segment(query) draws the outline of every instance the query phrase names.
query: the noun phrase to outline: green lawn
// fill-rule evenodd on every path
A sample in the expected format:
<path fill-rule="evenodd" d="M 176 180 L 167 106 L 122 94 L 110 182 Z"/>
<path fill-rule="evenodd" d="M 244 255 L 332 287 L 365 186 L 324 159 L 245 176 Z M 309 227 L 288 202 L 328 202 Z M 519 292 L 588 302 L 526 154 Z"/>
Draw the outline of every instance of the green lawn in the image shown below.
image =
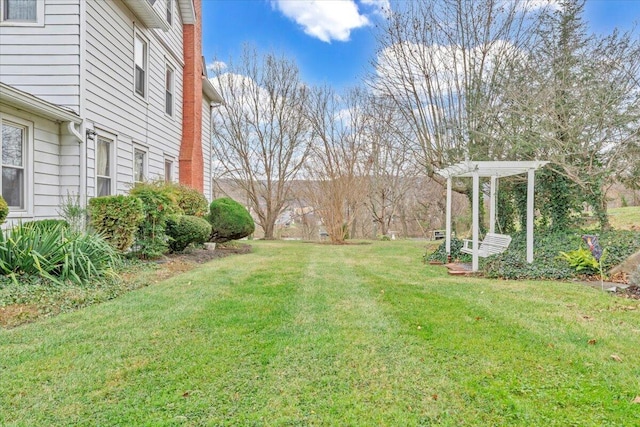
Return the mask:
<path fill-rule="evenodd" d="M 568 283 L 499 281 L 446 276 L 443 268 L 421 264 L 422 243 L 394 241 L 362 245 L 332 246 L 293 242 L 256 242 L 253 254 L 216 260 L 190 272 L 99 305 L 0 332 L 0 425 L 43 426 L 53 425 L 242 426 L 415 426 L 419 425 L 628 426 L 640 424 L 640 405 L 631 402 L 640 394 L 640 303 L 613 297 L 586 286 Z"/>
<path fill-rule="evenodd" d="M 632 226 L 640 227 L 640 206 L 628 206 L 630 207 L 613 208 L 608 210 L 609 218 L 612 226 L 616 229 L 631 229 Z"/>

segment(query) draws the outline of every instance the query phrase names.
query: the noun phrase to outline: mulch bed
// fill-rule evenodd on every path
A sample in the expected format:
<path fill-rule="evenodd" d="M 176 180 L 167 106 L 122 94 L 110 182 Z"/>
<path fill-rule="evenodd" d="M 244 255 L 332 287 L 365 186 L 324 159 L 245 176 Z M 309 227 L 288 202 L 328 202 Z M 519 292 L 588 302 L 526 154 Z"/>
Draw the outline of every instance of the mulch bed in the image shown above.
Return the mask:
<path fill-rule="evenodd" d="M 640 286 L 637 286 L 634 285 L 630 286 L 625 289 L 618 289 L 616 292 L 617 295 L 621 297 L 640 300 Z"/>

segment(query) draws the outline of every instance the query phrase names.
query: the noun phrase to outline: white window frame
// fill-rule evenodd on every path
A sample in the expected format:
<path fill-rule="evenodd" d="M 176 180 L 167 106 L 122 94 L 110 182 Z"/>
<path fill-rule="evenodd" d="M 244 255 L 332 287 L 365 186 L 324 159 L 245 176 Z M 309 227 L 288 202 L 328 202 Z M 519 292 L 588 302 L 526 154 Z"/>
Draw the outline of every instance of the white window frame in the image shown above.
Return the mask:
<path fill-rule="evenodd" d="M 174 182 L 175 172 L 175 158 L 165 155 L 164 158 L 164 166 L 163 170 L 164 178 L 165 183 L 170 183 Z M 167 177 L 167 166 L 168 162 L 170 165 L 169 171 L 171 176 Z"/>
<path fill-rule="evenodd" d="M 99 188 L 98 181 L 99 178 L 110 178 L 110 187 L 107 196 L 116 194 L 117 181 L 116 170 L 116 164 L 117 160 L 116 155 L 117 151 L 116 150 L 117 139 L 115 135 L 100 131 L 96 131 L 95 146 L 94 175 L 95 176 L 94 191 L 95 197 L 102 197 L 98 192 Z M 110 144 L 108 154 L 109 152 L 109 165 L 108 176 L 104 175 L 98 175 L 98 143 L 101 139 L 109 142 Z"/>
<path fill-rule="evenodd" d="M 176 73 L 175 68 L 169 61 L 165 61 L 164 95 L 165 103 L 165 114 L 170 117 L 175 118 L 175 105 L 176 107 L 175 98 L 175 80 Z M 167 75 L 170 70 L 171 74 L 170 90 L 167 89 Z M 167 110 L 169 106 L 167 102 L 167 95 L 169 92 L 171 94 L 171 98 L 170 113 Z"/>
<path fill-rule="evenodd" d="M 148 148 L 138 144 L 134 144 L 133 148 L 132 157 L 132 173 L 133 175 L 132 180 L 134 184 L 144 182 L 148 177 L 148 163 L 149 153 Z M 142 181 L 137 180 L 136 161 L 136 153 L 143 153 L 142 174 Z"/>
<path fill-rule="evenodd" d="M 9 206 L 9 213 L 8 218 L 14 218 L 31 217 L 33 214 L 33 173 L 34 169 L 33 162 L 33 151 L 34 143 L 33 139 L 34 133 L 34 123 L 0 111 L 0 133 L 3 123 L 7 123 L 24 129 L 26 135 L 23 141 L 23 169 L 24 173 L 23 194 L 23 208 Z M 2 176 L 0 172 L 0 190 L 2 182 Z M 1 137 L 0 135 L 0 150 L 1 148 Z"/>
<path fill-rule="evenodd" d="M 173 0 L 165 0 L 166 4 L 166 15 L 165 17 L 170 28 L 171 26 L 172 28 L 175 15 L 175 10 L 173 6 Z"/>
<path fill-rule="evenodd" d="M 133 91 L 135 95 L 141 98 L 146 100 L 148 99 L 149 75 L 149 60 L 150 56 L 149 52 L 150 48 L 149 40 L 143 36 L 141 32 L 134 30 L 133 45 Z M 136 76 L 137 72 L 136 55 L 136 42 L 138 39 L 143 42 L 144 46 L 143 58 L 144 64 L 144 68 L 142 69 L 144 73 L 143 89 L 143 94 L 140 94 L 137 89 Z"/>
<path fill-rule="evenodd" d="M 6 4 L 7 0 L 0 0 L 0 26 L 17 26 L 28 27 L 30 26 L 43 27 L 45 23 L 45 0 L 36 0 L 36 21 L 28 21 L 6 20 L 4 16 Z"/>

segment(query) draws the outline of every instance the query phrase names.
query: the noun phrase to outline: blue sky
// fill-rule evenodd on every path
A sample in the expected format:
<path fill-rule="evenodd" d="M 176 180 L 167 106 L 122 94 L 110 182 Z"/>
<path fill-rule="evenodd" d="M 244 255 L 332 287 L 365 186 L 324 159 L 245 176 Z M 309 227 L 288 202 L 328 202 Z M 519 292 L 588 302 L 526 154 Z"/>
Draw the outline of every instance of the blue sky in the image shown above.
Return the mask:
<path fill-rule="evenodd" d="M 230 57 L 238 59 L 244 43 L 249 43 L 264 51 L 274 51 L 295 59 L 306 82 L 312 84 L 327 83 L 339 88 L 356 85 L 368 68 L 369 62 L 375 54 L 375 21 L 380 18 L 381 7 L 386 7 L 388 0 L 317 0 L 313 2 L 301 0 L 203 0 L 203 53 L 208 64 L 216 58 L 227 63 Z M 592 31 L 600 34 L 609 33 L 615 28 L 630 29 L 635 21 L 640 25 L 640 0 L 586 0 L 585 17 Z"/>

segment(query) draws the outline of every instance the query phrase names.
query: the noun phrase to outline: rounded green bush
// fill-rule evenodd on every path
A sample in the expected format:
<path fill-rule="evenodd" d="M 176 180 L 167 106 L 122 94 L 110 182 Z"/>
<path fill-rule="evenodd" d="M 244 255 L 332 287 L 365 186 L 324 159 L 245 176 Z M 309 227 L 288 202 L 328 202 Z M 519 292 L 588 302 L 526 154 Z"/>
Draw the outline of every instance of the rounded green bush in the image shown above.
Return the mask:
<path fill-rule="evenodd" d="M 176 215 L 168 218 L 166 222 L 166 233 L 170 238 L 169 247 L 172 252 L 179 252 L 185 250 L 190 243 L 201 244 L 209 240 L 211 232 L 211 225 L 203 218 L 191 215 Z"/>
<path fill-rule="evenodd" d="M 218 243 L 222 243 L 227 241 L 240 239 L 248 236 L 254 232 L 255 228 L 254 220 L 244 206 L 230 198 L 221 198 L 213 201 L 210 205 L 210 212 L 207 218 L 212 227 L 211 241 Z"/>
<path fill-rule="evenodd" d="M 90 223 L 94 230 L 98 233 L 117 250 L 124 252 L 128 250 L 132 245 L 140 223 L 145 218 L 142 200 L 131 196 L 118 195 L 116 196 L 105 196 L 93 198 L 89 200 L 89 205 Z"/>
<path fill-rule="evenodd" d="M 199 190 L 180 184 L 172 184 L 171 188 L 175 196 L 176 201 L 183 214 L 193 216 L 204 217 L 208 211 L 208 202 L 206 198 Z"/>
<path fill-rule="evenodd" d="M 1 195 L 0 197 L 0 224 L 4 223 L 9 213 L 9 209 L 8 205 L 5 200 Z"/>

